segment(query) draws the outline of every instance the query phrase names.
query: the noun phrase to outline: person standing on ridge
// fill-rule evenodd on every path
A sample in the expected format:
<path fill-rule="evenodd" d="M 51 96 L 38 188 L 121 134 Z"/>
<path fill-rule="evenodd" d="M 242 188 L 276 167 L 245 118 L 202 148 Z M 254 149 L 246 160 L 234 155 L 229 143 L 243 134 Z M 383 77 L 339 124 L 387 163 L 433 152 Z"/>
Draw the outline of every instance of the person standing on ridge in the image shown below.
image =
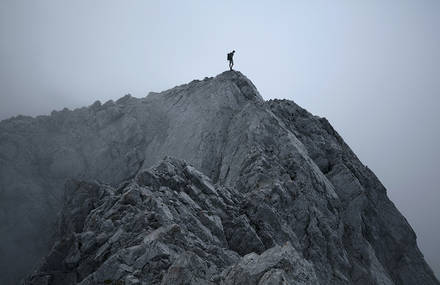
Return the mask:
<path fill-rule="evenodd" d="M 229 67 L 232 72 L 232 68 L 234 64 L 233 59 L 233 55 L 234 57 L 235 50 L 233 50 L 233 51 L 227 54 L 227 59 L 229 62 Z"/>

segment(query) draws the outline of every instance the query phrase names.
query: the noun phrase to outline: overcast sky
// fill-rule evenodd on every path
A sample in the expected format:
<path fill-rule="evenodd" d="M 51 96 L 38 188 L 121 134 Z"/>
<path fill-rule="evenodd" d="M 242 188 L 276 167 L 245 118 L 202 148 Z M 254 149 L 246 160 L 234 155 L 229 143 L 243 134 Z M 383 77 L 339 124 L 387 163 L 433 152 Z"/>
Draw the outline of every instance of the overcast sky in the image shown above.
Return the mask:
<path fill-rule="evenodd" d="M 19 114 L 33 115 L 50 113 L 52 109 L 73 108 L 91 104 L 96 100 L 116 99 L 128 93 L 141 98 L 151 91 L 161 91 L 192 80 L 215 75 L 227 69 L 226 53 L 235 48 L 235 66 L 253 81 L 264 98 L 288 98 L 317 115 L 325 116 L 353 149 L 360 159 L 373 170 L 387 188 L 390 197 L 417 232 L 419 246 L 436 274 L 440 276 L 440 194 L 439 190 L 440 162 L 440 1 L 413 0 L 379 1 L 184 1 L 38 0 L 0 0 L 0 120 Z"/>

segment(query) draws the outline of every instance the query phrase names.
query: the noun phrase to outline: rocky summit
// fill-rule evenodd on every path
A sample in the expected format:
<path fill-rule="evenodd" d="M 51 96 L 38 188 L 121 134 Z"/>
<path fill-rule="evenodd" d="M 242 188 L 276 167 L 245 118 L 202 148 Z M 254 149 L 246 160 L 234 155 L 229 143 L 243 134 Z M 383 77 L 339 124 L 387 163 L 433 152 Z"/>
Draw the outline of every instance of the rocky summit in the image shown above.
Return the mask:
<path fill-rule="evenodd" d="M 418 248 L 414 231 L 388 198 L 384 187 L 370 169 L 363 165 L 325 118 L 315 117 L 291 101 L 283 100 L 264 101 L 251 81 L 238 71 L 227 71 L 213 78 L 199 80 L 139 99 L 127 95 L 121 99 L 74 110 L 65 110 L 34 118 L 20 116 L 0 122 L 0 252 L 1 284 L 71 284 L 397 284 L 439 284 Z"/>

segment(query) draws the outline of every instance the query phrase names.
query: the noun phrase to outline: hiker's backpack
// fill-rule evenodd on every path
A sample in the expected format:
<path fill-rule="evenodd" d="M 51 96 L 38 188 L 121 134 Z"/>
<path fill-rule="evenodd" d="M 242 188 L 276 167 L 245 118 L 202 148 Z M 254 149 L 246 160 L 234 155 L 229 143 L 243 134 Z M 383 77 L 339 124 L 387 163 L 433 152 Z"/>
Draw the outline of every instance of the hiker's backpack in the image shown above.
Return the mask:
<path fill-rule="evenodd" d="M 232 60 L 232 53 L 228 53 L 227 55 L 227 59 L 228 61 Z"/>

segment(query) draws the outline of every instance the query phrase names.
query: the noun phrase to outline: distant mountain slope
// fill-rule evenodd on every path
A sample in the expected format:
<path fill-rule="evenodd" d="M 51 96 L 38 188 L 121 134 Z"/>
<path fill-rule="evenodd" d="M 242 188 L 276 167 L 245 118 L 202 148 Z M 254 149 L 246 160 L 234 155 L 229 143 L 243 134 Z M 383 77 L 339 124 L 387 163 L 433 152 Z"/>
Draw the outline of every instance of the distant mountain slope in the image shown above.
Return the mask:
<path fill-rule="evenodd" d="M 36 118 L 18 117 L 0 122 L 0 185 L 1 189 L 0 264 L 6 271 L 1 277 L 6 284 L 20 278 L 47 253 L 52 240 L 57 241 L 46 259 L 27 280 L 32 284 L 96 284 L 100 282 L 152 283 L 175 284 L 179 282 L 215 284 L 274 284 L 283 280 L 291 284 L 439 284 L 418 249 L 414 232 L 386 195 L 386 190 L 371 171 L 362 164 L 326 120 L 313 116 L 290 101 L 264 101 L 252 83 L 239 72 L 225 72 L 213 78 L 197 81 L 139 99 L 126 96 L 115 102 L 99 103 L 72 111 L 67 110 Z M 95 182 L 68 182 L 65 198 L 63 184 L 70 178 Z M 53 225 L 61 208 L 60 226 L 57 234 Z M 158 164 L 166 156 L 176 157 Z M 12 262 L 18 258 L 28 262 Z"/>

